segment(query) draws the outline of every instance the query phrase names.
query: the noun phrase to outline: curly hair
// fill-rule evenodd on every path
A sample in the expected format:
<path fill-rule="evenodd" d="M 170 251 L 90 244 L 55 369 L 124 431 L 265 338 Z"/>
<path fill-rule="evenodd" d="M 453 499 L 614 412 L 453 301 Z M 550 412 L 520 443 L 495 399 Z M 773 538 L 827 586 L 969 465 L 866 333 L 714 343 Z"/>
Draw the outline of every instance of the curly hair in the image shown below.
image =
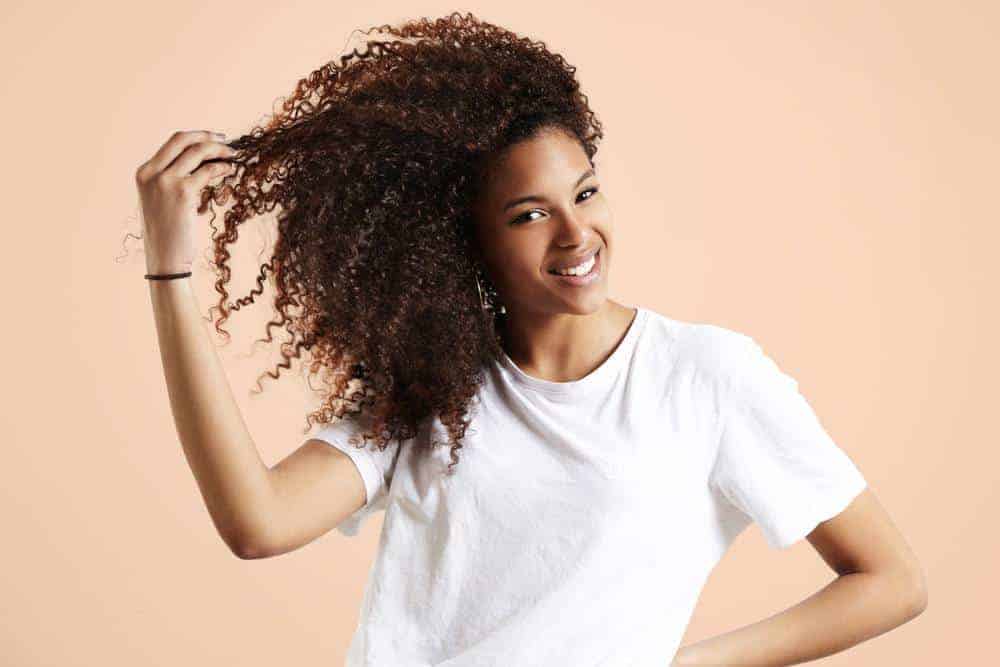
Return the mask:
<path fill-rule="evenodd" d="M 575 77 L 576 69 L 545 45 L 458 11 L 450 16 L 368 28 L 364 53 L 356 49 L 301 79 L 276 115 L 228 144 L 237 150 L 232 173 L 202 191 L 198 212 L 230 202 L 221 232 L 212 223 L 218 306 L 217 331 L 229 337 L 222 326 L 231 312 L 254 302 L 270 272 L 276 316 L 265 325 L 269 344 L 273 327 L 285 327 L 292 339 L 281 347 L 282 359 L 268 375 L 275 379 L 305 350 L 311 354 L 308 373 L 320 375 L 326 388 L 322 406 L 306 417 L 307 427 L 367 411 L 369 428 L 360 435 L 383 450 L 391 440 L 413 439 L 423 419 L 436 415 L 449 431 L 452 471 L 469 421 L 466 407 L 484 381 L 484 365 L 500 358 L 504 314 L 475 244 L 473 205 L 492 162 L 512 145 L 545 129 L 559 129 L 576 138 L 592 162 L 603 131 Z M 230 304 L 225 286 L 230 276 L 228 245 L 237 241 L 239 225 L 255 215 L 277 208 L 277 236 L 270 259 L 259 267 L 255 289 Z M 488 303 L 483 308 L 480 284 Z"/>

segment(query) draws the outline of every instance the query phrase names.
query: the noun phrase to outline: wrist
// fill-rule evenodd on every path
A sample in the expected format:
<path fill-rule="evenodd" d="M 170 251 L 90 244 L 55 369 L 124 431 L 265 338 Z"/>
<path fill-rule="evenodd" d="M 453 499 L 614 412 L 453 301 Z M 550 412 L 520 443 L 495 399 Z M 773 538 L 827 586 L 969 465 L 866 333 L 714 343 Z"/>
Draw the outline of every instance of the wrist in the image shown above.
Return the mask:
<path fill-rule="evenodd" d="M 167 275 L 172 275 L 191 272 L 192 270 L 190 266 L 183 267 L 171 266 L 157 266 L 147 266 L 146 269 L 145 275 L 156 275 L 160 276 Z"/>

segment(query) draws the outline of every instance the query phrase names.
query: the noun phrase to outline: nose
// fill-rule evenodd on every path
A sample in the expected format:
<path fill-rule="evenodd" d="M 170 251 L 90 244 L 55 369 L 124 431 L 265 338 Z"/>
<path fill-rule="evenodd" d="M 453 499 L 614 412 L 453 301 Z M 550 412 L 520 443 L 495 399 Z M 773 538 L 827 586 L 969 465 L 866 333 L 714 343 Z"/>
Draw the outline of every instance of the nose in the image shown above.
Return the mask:
<path fill-rule="evenodd" d="M 562 247 L 568 246 L 569 247 L 586 245 L 590 237 L 593 233 L 589 224 L 584 220 L 583 216 L 571 214 L 560 214 L 558 217 L 558 229 L 555 239 L 556 244 Z"/>

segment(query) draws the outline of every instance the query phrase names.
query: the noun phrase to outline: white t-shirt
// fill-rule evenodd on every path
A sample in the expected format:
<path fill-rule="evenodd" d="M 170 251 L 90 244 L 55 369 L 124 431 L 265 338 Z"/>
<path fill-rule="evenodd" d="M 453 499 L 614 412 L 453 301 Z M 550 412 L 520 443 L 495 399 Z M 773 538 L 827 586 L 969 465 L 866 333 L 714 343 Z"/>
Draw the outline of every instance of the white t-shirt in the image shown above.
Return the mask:
<path fill-rule="evenodd" d="M 337 527 L 342 534 L 355 535 L 366 516 L 385 509 L 377 554 L 369 572 L 359 620 L 349 648 L 348 667 L 667 666 L 675 655 L 705 580 L 735 538 L 754 521 L 771 547 L 782 549 L 805 537 L 817 524 L 841 512 L 867 485 L 851 459 L 832 441 L 793 380 L 748 336 L 716 325 L 679 321 L 638 306 L 632 325 L 608 359 L 583 379 L 557 383 L 527 375 L 506 355 L 487 370 L 487 380 L 470 407 L 471 422 L 452 477 L 441 474 L 450 462 L 450 445 L 416 457 L 409 441 L 392 443 L 384 452 L 343 444 L 359 425 L 349 418 L 323 427 L 315 435 L 351 456 L 366 484 L 367 503 Z M 447 441 L 447 432 L 435 416 L 415 437 Z"/>

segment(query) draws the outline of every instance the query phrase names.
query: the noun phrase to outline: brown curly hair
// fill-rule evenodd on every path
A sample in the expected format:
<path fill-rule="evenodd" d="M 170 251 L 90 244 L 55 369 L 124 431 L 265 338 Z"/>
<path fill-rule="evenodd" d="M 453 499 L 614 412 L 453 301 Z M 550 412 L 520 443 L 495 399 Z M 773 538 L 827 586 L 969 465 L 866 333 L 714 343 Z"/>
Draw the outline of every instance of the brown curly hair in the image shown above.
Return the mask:
<path fill-rule="evenodd" d="M 301 79 L 278 115 L 228 144 L 237 150 L 232 174 L 202 190 L 199 212 L 232 201 L 221 232 L 212 224 L 218 301 L 216 330 L 228 337 L 222 326 L 231 312 L 253 302 L 271 272 L 276 316 L 266 326 L 268 344 L 272 327 L 285 327 L 292 339 L 281 346 L 282 359 L 268 375 L 276 379 L 304 351 L 310 352 L 309 374 L 320 374 L 326 387 L 323 406 L 307 416 L 307 427 L 370 410 L 370 429 L 360 435 L 382 449 L 391 441 L 414 438 L 423 419 L 437 415 L 451 440 L 451 470 L 469 421 L 466 408 L 484 381 L 484 365 L 500 357 L 504 316 L 475 242 L 472 206 L 490 164 L 511 145 L 554 127 L 576 138 L 592 162 L 603 131 L 575 77 L 576 69 L 545 45 L 458 11 L 447 17 L 369 27 L 364 52 L 356 49 Z M 229 245 L 238 239 L 238 225 L 255 215 L 277 208 L 277 237 L 270 260 L 261 265 L 253 291 L 228 304 Z M 477 279 L 489 303 L 483 309 Z"/>

